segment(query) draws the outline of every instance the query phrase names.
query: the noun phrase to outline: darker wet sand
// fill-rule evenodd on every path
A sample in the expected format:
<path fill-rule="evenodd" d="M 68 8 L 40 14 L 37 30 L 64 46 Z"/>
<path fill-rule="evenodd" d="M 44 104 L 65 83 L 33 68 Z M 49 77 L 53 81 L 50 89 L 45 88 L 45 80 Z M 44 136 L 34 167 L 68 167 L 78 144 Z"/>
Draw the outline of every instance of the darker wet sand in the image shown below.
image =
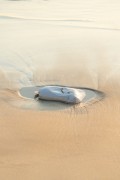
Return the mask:
<path fill-rule="evenodd" d="M 49 179 L 51 180 L 56 179 L 60 180 L 67 179 L 71 180 L 75 179 L 77 180 L 82 179 L 86 180 L 89 179 L 93 180 L 94 179 L 105 179 L 117 180 L 120 176 L 120 160 L 119 156 L 120 148 L 120 123 L 119 119 L 120 115 L 119 111 L 120 107 L 119 101 L 120 99 L 120 95 L 119 86 L 114 84 L 111 83 L 102 89 L 108 96 L 102 101 L 91 106 L 87 107 L 87 112 L 85 108 L 81 110 L 79 108 L 73 109 L 71 112 L 62 110 L 54 111 L 40 111 L 20 109 L 13 106 L 1 99 L 0 104 L 0 127 L 1 131 L 0 136 L 0 141 L 1 145 L 0 152 L 0 178 L 5 180 L 12 179 L 27 179 L 31 180 L 38 179 L 46 180 Z M 10 98 L 14 99 L 12 94 Z"/>

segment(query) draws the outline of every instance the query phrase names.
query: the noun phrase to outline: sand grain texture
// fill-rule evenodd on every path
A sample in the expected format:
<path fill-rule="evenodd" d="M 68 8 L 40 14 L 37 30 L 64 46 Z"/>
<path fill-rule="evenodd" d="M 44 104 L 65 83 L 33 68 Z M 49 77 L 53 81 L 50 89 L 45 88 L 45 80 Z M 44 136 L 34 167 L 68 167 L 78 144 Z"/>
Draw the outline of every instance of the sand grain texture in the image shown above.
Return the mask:
<path fill-rule="evenodd" d="M 3 180 L 86 180 L 120 180 L 120 83 L 119 79 L 120 75 L 120 25 L 119 21 L 120 13 L 120 4 L 118 0 L 114 1 L 110 0 L 108 5 L 108 0 L 100 1 L 94 0 L 91 2 L 78 0 L 66 2 L 61 0 L 42 1 L 6 1 L 0 0 L 0 179 Z M 57 84 L 87 87 L 100 90 L 106 94 L 106 99 L 85 108 L 78 106 L 67 108 L 61 104 L 50 104 L 58 108 L 54 111 L 50 109 L 50 105 L 41 110 L 38 102 L 23 99 L 17 95 L 17 91 L 23 87 L 39 85 L 47 85 L 50 84 Z"/>

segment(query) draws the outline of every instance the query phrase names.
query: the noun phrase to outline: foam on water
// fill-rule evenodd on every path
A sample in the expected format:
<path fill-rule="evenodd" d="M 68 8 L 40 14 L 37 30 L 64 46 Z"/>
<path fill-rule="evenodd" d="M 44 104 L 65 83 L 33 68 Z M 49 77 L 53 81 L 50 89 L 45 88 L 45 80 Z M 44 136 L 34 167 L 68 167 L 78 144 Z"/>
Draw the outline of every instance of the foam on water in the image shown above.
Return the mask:
<path fill-rule="evenodd" d="M 1 15 L 23 18 L 32 19 L 48 19 L 61 20 L 59 19 L 66 20 L 79 20 L 97 23 L 103 25 L 103 24 L 107 26 L 110 25 L 115 27 L 120 27 L 119 21 L 120 4 L 119 0 L 114 0 L 116 1 L 110 0 L 108 4 L 108 0 L 95 0 L 91 1 L 87 0 L 82 1 L 76 0 L 75 1 L 71 0 L 67 1 L 61 0 L 56 0 L 46 1 L 42 0 L 36 1 L 38 0 L 26 1 L 8 1 L 0 0 L 1 5 L 0 8 Z"/>

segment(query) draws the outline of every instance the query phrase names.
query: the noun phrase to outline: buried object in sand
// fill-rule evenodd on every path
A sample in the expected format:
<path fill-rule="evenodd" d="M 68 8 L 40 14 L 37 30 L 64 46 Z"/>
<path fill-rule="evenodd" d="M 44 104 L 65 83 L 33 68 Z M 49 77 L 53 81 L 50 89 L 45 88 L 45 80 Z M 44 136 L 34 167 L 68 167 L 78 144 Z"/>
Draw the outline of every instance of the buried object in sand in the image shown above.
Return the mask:
<path fill-rule="evenodd" d="M 104 93 L 100 91 L 88 88 L 80 87 L 69 87 L 56 85 L 56 86 L 51 85 L 49 86 L 40 86 L 24 87 L 19 90 L 19 92 L 18 92 L 21 97 L 29 99 L 43 100 L 50 101 L 55 101 L 62 102 L 70 104 L 77 104 L 79 103 L 86 104 L 97 101 L 103 99 L 104 95 Z"/>

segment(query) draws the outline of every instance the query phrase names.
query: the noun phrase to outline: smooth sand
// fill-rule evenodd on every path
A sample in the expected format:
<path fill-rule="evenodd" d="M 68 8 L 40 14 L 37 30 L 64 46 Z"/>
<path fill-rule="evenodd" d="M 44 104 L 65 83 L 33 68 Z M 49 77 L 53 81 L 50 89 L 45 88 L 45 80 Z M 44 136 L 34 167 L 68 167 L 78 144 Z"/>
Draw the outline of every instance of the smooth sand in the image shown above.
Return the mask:
<path fill-rule="evenodd" d="M 120 69 L 120 22 L 119 24 L 120 5 L 118 0 L 114 2 L 110 0 L 108 6 L 108 1 L 100 1 L 94 0 L 91 2 L 87 0 L 83 1 L 75 0 L 66 1 L 62 0 L 40 1 L 7 1 L 0 0 L 0 180 L 120 180 Z M 44 108 L 40 109 L 39 103 L 33 101 L 22 99 L 17 93 L 19 89 L 26 86 L 45 85 L 48 84 L 60 84 L 64 85 L 88 87 L 102 91 L 106 94 L 106 98 L 99 102 L 86 107 L 74 106 L 68 108 L 62 105 L 54 104 L 43 104 Z"/>
<path fill-rule="evenodd" d="M 120 87 L 110 84 L 112 85 L 103 90 L 109 95 L 104 100 L 91 106 L 86 109 L 82 109 L 76 108 L 69 111 L 60 110 L 56 111 L 39 111 L 20 109 L 10 105 L 4 98 L 1 98 L 0 105 L 0 141 L 1 145 L 0 152 L 0 177 L 5 180 L 10 179 L 27 179 L 32 180 L 37 179 L 41 179 L 45 180 L 50 179 L 67 179 L 71 180 L 76 179 L 92 179 L 119 179 L 120 175 L 120 163 L 119 159 L 120 145 L 120 123 L 119 119 L 120 115 L 119 108 L 120 110 Z M 16 95 L 12 92 L 7 92 L 7 94 L 1 92 L 1 96 L 4 97 L 7 95 L 11 97 L 11 101 L 15 101 Z"/>

